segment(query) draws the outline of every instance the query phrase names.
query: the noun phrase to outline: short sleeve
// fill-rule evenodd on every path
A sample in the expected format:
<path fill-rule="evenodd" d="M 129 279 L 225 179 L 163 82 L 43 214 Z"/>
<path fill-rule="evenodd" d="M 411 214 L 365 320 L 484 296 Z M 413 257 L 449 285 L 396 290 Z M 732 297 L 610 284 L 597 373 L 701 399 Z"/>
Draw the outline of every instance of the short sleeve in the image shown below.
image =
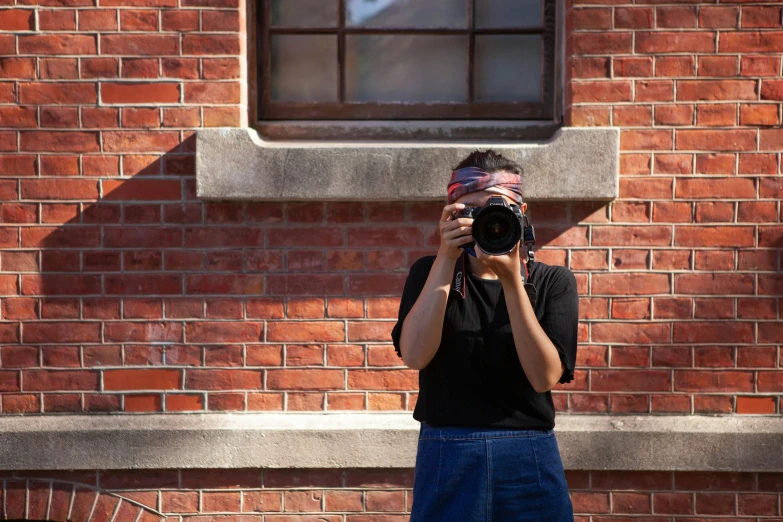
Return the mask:
<path fill-rule="evenodd" d="M 547 289 L 547 296 L 543 316 L 540 324 L 558 351 L 561 360 L 566 367 L 558 383 L 567 383 L 573 380 L 576 358 L 579 314 L 578 310 L 579 302 L 576 280 L 572 272 L 565 267 L 561 267 L 560 274 L 552 278 L 552 286 Z"/>
<path fill-rule="evenodd" d="M 407 315 L 417 300 L 427 280 L 432 263 L 432 259 L 424 257 L 414 262 L 410 269 L 406 280 L 401 298 L 397 322 L 393 328 L 391 334 L 392 340 L 397 354 L 401 359 L 400 341 L 402 326 Z"/>

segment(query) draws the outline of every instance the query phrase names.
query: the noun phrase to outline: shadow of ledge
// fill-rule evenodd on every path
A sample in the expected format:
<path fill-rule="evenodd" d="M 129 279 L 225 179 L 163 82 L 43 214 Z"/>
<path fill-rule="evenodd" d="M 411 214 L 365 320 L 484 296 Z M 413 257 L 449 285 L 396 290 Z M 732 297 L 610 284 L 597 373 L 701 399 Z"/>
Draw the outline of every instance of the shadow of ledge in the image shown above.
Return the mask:
<path fill-rule="evenodd" d="M 196 162 L 197 196 L 203 199 L 281 201 L 303 200 L 318 201 L 338 200 L 345 201 L 445 200 L 451 169 L 473 150 L 491 148 L 519 163 L 524 169 L 523 184 L 527 201 L 611 201 L 619 195 L 619 129 L 611 127 L 595 128 L 561 128 L 549 140 L 538 142 L 504 143 L 482 142 L 397 142 L 271 141 L 262 139 L 253 128 L 223 128 L 198 130 L 196 137 Z"/>
<path fill-rule="evenodd" d="M 314 413 L 185 414 L 20 416 L 0 418 L 0 468 L 8 470 L 214 468 L 414 468 L 420 424 L 407 413 Z M 783 424 L 780 418 L 756 416 L 630 416 L 557 414 L 555 431 L 565 469 L 600 470 L 762 471 L 783 472 Z"/>

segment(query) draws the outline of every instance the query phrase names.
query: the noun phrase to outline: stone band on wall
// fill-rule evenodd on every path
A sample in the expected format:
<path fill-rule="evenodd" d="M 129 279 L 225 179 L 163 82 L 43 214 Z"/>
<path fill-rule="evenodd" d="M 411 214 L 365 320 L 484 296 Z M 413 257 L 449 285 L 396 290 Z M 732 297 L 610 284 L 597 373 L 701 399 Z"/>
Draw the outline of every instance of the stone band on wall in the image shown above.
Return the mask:
<path fill-rule="evenodd" d="M 15 470 L 207 468 L 414 468 L 420 424 L 408 413 L 287 413 L 191 414 L 26 416 L 0 417 L 0 469 Z M 557 414 L 555 431 L 565 469 L 614 470 L 769 471 L 783 471 L 783 423 L 780 418 L 755 416 L 622 416 Z"/>
<path fill-rule="evenodd" d="M 196 146 L 197 196 L 206 199 L 275 201 L 310 200 L 401 200 L 446 199 L 446 188 L 452 167 L 474 150 L 491 148 L 520 163 L 524 169 L 523 182 L 526 200 L 612 200 L 619 196 L 619 128 L 597 128 L 560 128 L 549 141 L 516 144 L 502 143 L 476 143 L 356 142 L 349 143 L 321 142 L 263 141 L 254 129 L 242 128 L 205 129 L 197 131 Z"/>

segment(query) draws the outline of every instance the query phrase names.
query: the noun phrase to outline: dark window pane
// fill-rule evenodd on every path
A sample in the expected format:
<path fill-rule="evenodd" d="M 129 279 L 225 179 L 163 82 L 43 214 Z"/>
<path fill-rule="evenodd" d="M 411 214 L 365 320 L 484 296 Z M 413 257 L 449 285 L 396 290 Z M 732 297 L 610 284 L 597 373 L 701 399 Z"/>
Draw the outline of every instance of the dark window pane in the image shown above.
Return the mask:
<path fill-rule="evenodd" d="M 333 102 L 337 100 L 337 37 L 333 35 L 273 35 L 271 48 L 271 99 L 277 101 L 306 102 Z"/>
<path fill-rule="evenodd" d="M 346 100 L 368 102 L 467 102 L 467 61 L 468 39 L 467 35 L 347 35 L 346 40 Z"/>
<path fill-rule="evenodd" d="M 485 28 L 524 27 L 538 27 L 543 25 L 542 14 L 542 0 L 475 0 L 476 28 Z"/>
<path fill-rule="evenodd" d="M 337 0 L 271 0 L 271 18 L 273 26 L 300 27 L 337 27 Z"/>
<path fill-rule="evenodd" d="M 542 38 L 537 35 L 476 35 L 475 40 L 475 63 L 474 78 L 475 100 L 481 102 L 537 101 L 541 100 L 542 46 Z"/>
<path fill-rule="evenodd" d="M 467 14 L 467 0 L 346 0 L 346 26 L 385 27 L 408 28 L 467 28 L 468 21 Z"/>

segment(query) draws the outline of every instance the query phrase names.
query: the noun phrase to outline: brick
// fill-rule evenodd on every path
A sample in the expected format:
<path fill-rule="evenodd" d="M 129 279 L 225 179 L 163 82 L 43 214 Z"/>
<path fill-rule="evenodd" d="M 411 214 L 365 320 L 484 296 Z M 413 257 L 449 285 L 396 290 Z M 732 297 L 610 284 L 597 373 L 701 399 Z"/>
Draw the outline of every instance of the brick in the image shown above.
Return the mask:
<path fill-rule="evenodd" d="M 160 127 L 160 110 L 157 108 L 123 108 L 121 111 L 122 125 L 125 128 L 142 128 L 151 129 Z"/>
<path fill-rule="evenodd" d="M 74 107 L 42 107 L 40 110 L 40 124 L 42 128 L 73 128 L 78 127 L 78 108 Z"/>
<path fill-rule="evenodd" d="M 57 10 L 40 10 L 38 14 L 39 18 L 39 29 L 42 31 L 74 31 L 76 28 L 76 21 L 75 10 L 65 10 L 59 9 Z"/>
<path fill-rule="evenodd" d="M 239 12 L 235 10 L 227 11 L 204 11 L 202 14 L 202 30 L 206 32 L 215 31 L 227 31 L 236 32 L 240 31 L 240 25 Z M 609 14 L 608 22 L 611 26 L 611 19 Z M 603 16 L 597 17 L 602 18 Z"/>
<path fill-rule="evenodd" d="M 702 5 L 699 10 L 699 26 L 705 28 L 733 28 L 737 27 L 739 10 L 737 7 L 717 7 Z"/>
<path fill-rule="evenodd" d="M 118 29 L 117 18 L 117 11 L 106 9 L 91 9 L 89 10 L 79 10 L 78 21 L 80 31 L 114 31 Z"/>
<path fill-rule="evenodd" d="M 677 130 L 675 138 L 675 149 L 680 150 L 723 151 L 754 150 L 756 143 L 756 133 L 752 130 L 699 130 Z"/>
<path fill-rule="evenodd" d="M 677 82 L 677 99 L 681 101 L 711 101 L 734 100 L 753 100 L 757 99 L 756 88 L 756 82 L 752 80 L 681 80 Z"/>
<path fill-rule="evenodd" d="M 26 104 L 88 104 L 95 103 L 97 99 L 97 89 L 95 83 L 70 82 L 66 83 L 53 82 L 19 83 L 19 92 L 20 102 Z"/>
<path fill-rule="evenodd" d="M 696 7 L 686 6 L 674 6 L 670 7 L 656 7 L 656 26 L 659 28 L 695 28 L 697 25 L 697 16 Z"/>
<path fill-rule="evenodd" d="M 192 82 L 184 84 L 184 97 L 185 103 L 214 103 L 215 100 L 219 100 L 223 103 L 227 104 L 232 103 L 239 103 L 239 83 L 235 82 Z"/>
<path fill-rule="evenodd" d="M 738 58 L 733 56 L 700 56 L 698 62 L 698 76 L 729 77 L 733 77 L 738 75 Z"/>
<path fill-rule="evenodd" d="M 0 78 L 19 79 L 30 79 L 35 78 L 36 74 L 35 58 L 0 57 Z"/>
<path fill-rule="evenodd" d="M 616 57 L 613 62 L 613 69 L 615 77 L 648 77 L 652 76 L 653 66 L 653 57 Z"/>
<path fill-rule="evenodd" d="M 104 390 L 165 390 L 180 389 L 182 380 L 182 370 L 152 369 L 147 369 L 129 370 L 107 370 L 103 371 Z"/>
<path fill-rule="evenodd" d="M 628 32 L 603 32 L 599 33 L 577 33 L 572 36 L 574 49 L 574 54 L 605 54 L 628 53 L 632 51 L 632 33 Z"/>
<path fill-rule="evenodd" d="M 11 128 L 34 128 L 38 126 L 37 117 L 37 112 L 35 107 L 22 107 L 0 106 L 0 126 Z"/>
<path fill-rule="evenodd" d="M 653 8 L 637 8 L 619 7 L 615 9 L 615 28 L 620 29 L 644 29 L 653 27 Z"/>
<path fill-rule="evenodd" d="M 736 125 L 737 115 L 737 106 L 734 104 L 717 104 L 715 105 L 699 104 L 697 114 L 697 125 L 702 126 L 732 126 Z"/>
<path fill-rule="evenodd" d="M 137 7 L 148 7 L 152 8 L 171 7 L 177 7 L 177 3 L 176 0 L 101 0 L 101 6 Z"/>
<path fill-rule="evenodd" d="M 756 190 L 753 178 L 709 178 L 705 179 L 695 178 L 680 178 L 676 180 L 676 197 L 689 198 L 722 198 L 726 199 L 735 198 L 755 198 Z"/>
<path fill-rule="evenodd" d="M 671 380 L 669 371 L 654 370 L 592 370 L 591 383 L 591 390 L 598 391 L 669 391 L 671 384 Z M 593 326 L 602 326 L 607 323 L 600 323 Z"/>
<path fill-rule="evenodd" d="M 234 35 L 216 34 L 212 35 L 202 34 L 184 34 L 182 42 L 182 51 L 183 55 L 207 55 L 211 56 L 222 55 L 234 55 L 239 53 L 239 35 Z"/>
<path fill-rule="evenodd" d="M 689 154 L 655 154 L 654 167 L 655 174 L 691 174 L 693 169 L 693 157 Z"/>
<path fill-rule="evenodd" d="M 240 74 L 239 63 L 238 59 L 234 58 L 221 58 L 213 59 L 203 58 L 203 79 L 209 80 L 212 79 L 232 79 L 239 78 Z"/>
<path fill-rule="evenodd" d="M 154 201 L 165 200 L 177 200 L 181 199 L 181 182 L 178 180 L 156 180 L 135 179 L 122 181 L 108 180 L 102 180 L 104 199 L 109 200 L 133 201 L 148 200 Z"/>
<path fill-rule="evenodd" d="M 185 10 L 179 11 L 176 10 L 172 11 L 162 11 L 161 18 L 162 31 L 177 31 L 182 32 L 197 31 L 199 28 L 199 15 L 198 11 L 189 11 Z"/>
<path fill-rule="evenodd" d="M 116 78 L 119 74 L 119 60 L 115 58 L 82 58 L 81 60 L 82 78 Z"/>
<path fill-rule="evenodd" d="M 655 56 L 655 77 L 686 77 L 695 75 L 695 59 L 691 56 Z"/>
<path fill-rule="evenodd" d="M 572 83 L 572 99 L 574 103 L 587 102 L 607 102 L 632 101 L 632 85 L 630 81 L 581 81 Z"/>
<path fill-rule="evenodd" d="M 762 82 L 761 95 L 761 100 L 783 100 L 783 80 L 765 80 Z"/>
<path fill-rule="evenodd" d="M 652 106 L 614 106 L 612 121 L 615 126 L 642 126 L 646 127 L 651 125 L 652 117 Z"/>
<path fill-rule="evenodd" d="M 156 58 L 122 58 L 122 78 L 144 78 L 146 79 L 159 77 L 159 60 Z"/>
<path fill-rule="evenodd" d="M 701 392 L 710 391 L 724 392 L 735 391 L 753 391 L 754 382 L 754 376 L 753 372 L 738 371 L 684 371 L 674 370 L 674 391 L 697 391 Z M 730 325 L 723 325 L 719 330 L 731 331 Z M 700 326 L 710 323 L 694 323 Z"/>
<path fill-rule="evenodd" d="M 241 119 L 239 108 L 235 107 L 204 107 L 204 127 L 240 127 Z"/>
<path fill-rule="evenodd" d="M 783 146 L 783 129 L 776 128 L 778 129 L 761 129 L 759 132 L 759 150 L 780 150 Z"/>
<path fill-rule="evenodd" d="M 655 105 L 655 125 L 689 125 L 693 124 L 694 107 L 693 105 Z"/>
<path fill-rule="evenodd" d="M 154 10 L 120 10 L 120 31 L 157 31 L 158 27 L 158 11 Z"/>
<path fill-rule="evenodd" d="M 749 52 L 753 53 L 772 52 L 779 52 L 783 47 L 783 31 L 773 31 L 753 32 L 749 31 L 747 32 L 727 32 L 721 35 L 719 46 L 719 52 Z"/>
<path fill-rule="evenodd" d="M 765 126 L 779 125 L 780 121 L 778 104 L 740 104 L 740 125 Z"/>
<path fill-rule="evenodd" d="M 163 110 L 163 127 L 197 127 L 201 125 L 201 117 L 199 108 L 195 107 L 193 108 L 167 108 Z"/>
<path fill-rule="evenodd" d="M 636 33 L 635 51 L 638 53 L 660 53 L 683 52 L 715 52 L 715 33 L 711 32 L 662 32 L 640 32 Z"/>
<path fill-rule="evenodd" d="M 696 154 L 696 174 L 735 174 L 735 156 L 732 154 Z"/>
<path fill-rule="evenodd" d="M 740 68 L 742 76 L 777 76 L 780 69 L 780 57 L 772 56 L 750 56 L 746 55 L 741 57 Z"/>
<path fill-rule="evenodd" d="M 754 242 L 754 234 L 752 226 L 681 226 L 675 228 L 674 241 L 675 246 L 706 247 L 722 247 L 745 246 L 752 246 Z"/>
<path fill-rule="evenodd" d="M 174 103 L 179 102 L 180 94 L 180 84 L 158 82 L 152 83 L 129 82 L 125 83 L 103 83 L 101 86 L 101 102 L 107 104 L 141 104 Z"/>
<path fill-rule="evenodd" d="M 100 343 L 100 322 L 92 322 L 82 321 L 80 322 L 42 322 L 25 324 L 23 336 L 23 342 L 28 343 Z M 36 386 L 40 390 L 48 388 L 56 376 L 42 371 L 28 381 L 28 386 Z M 97 381 L 97 375 L 94 381 L 91 377 L 82 389 L 98 389 L 91 384 Z M 74 372 L 80 376 L 91 375 L 91 372 Z M 24 388 L 31 391 L 29 387 Z M 49 379 L 45 379 L 48 375 Z"/>
<path fill-rule="evenodd" d="M 79 79 L 78 62 L 76 58 L 68 59 L 51 59 L 43 58 L 39 60 L 39 74 L 41 79 Z"/>
<path fill-rule="evenodd" d="M 198 68 L 198 60 L 190 58 L 181 59 L 177 58 L 164 58 L 161 65 L 162 69 L 162 76 L 167 78 L 188 79 L 195 79 L 199 77 Z M 219 78 L 210 78 L 213 79 L 221 79 Z M 206 65 L 207 60 L 204 60 Z"/>
<path fill-rule="evenodd" d="M 742 6 L 741 28 L 781 28 L 781 23 L 782 15 L 780 6 Z"/>
<path fill-rule="evenodd" d="M 24 151 L 59 152 L 98 152 L 100 148 L 98 141 L 98 134 L 94 132 L 54 131 L 28 131 L 21 133 L 20 140 L 20 149 Z"/>
<path fill-rule="evenodd" d="M 635 101 L 672 101 L 674 97 L 673 89 L 674 85 L 672 81 L 661 80 L 641 81 L 635 81 Z"/>
<path fill-rule="evenodd" d="M 670 289 L 669 278 L 663 274 L 646 274 L 645 277 L 638 277 L 634 282 L 632 273 L 619 273 L 617 274 L 593 274 L 593 294 L 598 295 L 644 295 L 654 293 L 668 293 Z M 659 245 L 668 244 L 668 241 L 657 240 L 650 243 Z M 661 229 L 665 227 L 653 227 L 659 229 Z M 616 235 L 621 237 L 621 233 Z M 657 234 L 661 235 L 661 231 Z"/>
<path fill-rule="evenodd" d="M 775 402 L 773 397 L 737 397 L 736 412 L 739 414 L 775 414 Z"/>
<path fill-rule="evenodd" d="M 101 50 L 102 54 L 115 55 L 175 55 L 179 53 L 179 44 L 176 36 L 162 35 L 145 35 L 141 34 L 125 35 L 101 35 Z"/>
<path fill-rule="evenodd" d="M 96 54 L 97 50 L 96 36 L 84 35 L 50 34 L 44 35 L 20 35 L 18 38 L 19 54 L 46 55 L 89 55 Z"/>
<path fill-rule="evenodd" d="M 35 30 L 35 12 L 31 9 L 4 9 L 0 11 L 0 31 L 31 31 Z"/>
<path fill-rule="evenodd" d="M 620 150 L 671 150 L 672 146 L 672 132 L 669 130 L 628 130 L 626 131 L 621 131 Z"/>
<path fill-rule="evenodd" d="M 103 141 L 104 151 L 111 152 L 168 152 L 173 150 L 180 142 L 178 133 L 174 132 L 148 131 L 128 131 L 126 132 L 103 132 Z"/>

